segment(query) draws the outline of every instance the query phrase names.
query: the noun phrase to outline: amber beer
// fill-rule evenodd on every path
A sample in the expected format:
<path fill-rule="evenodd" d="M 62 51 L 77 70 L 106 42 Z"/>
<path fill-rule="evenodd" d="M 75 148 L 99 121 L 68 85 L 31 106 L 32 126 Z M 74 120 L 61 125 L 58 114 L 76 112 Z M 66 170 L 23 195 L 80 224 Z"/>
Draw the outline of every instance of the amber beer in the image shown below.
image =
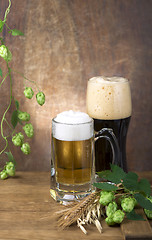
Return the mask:
<path fill-rule="evenodd" d="M 120 151 L 120 160 L 119 165 L 127 172 L 126 149 L 126 140 L 131 114 L 132 109 L 130 88 L 128 80 L 124 78 L 118 77 L 104 77 L 100 76 L 91 78 L 88 82 L 87 91 L 87 112 L 94 120 L 94 130 L 98 131 L 103 128 L 109 128 L 113 129 L 113 131 L 117 139 Z M 110 169 L 110 165 L 113 161 L 113 154 L 109 142 L 105 139 L 102 138 L 95 142 L 95 164 L 97 172 L 104 170 Z"/>
<path fill-rule="evenodd" d="M 65 141 L 54 138 L 53 137 L 54 147 L 55 157 L 56 181 L 61 184 L 72 185 L 88 183 L 89 182 L 91 178 L 92 160 L 92 138 L 84 140 L 78 141 Z"/>
<path fill-rule="evenodd" d="M 88 116 L 88 114 L 80 112 L 75 112 L 71 111 L 66 111 L 59 114 L 52 121 L 52 148 L 51 171 L 51 187 L 50 192 L 54 199 L 61 202 L 81 199 L 91 193 L 94 188 L 93 185 L 95 173 L 94 162 L 94 138 L 93 119 Z"/>

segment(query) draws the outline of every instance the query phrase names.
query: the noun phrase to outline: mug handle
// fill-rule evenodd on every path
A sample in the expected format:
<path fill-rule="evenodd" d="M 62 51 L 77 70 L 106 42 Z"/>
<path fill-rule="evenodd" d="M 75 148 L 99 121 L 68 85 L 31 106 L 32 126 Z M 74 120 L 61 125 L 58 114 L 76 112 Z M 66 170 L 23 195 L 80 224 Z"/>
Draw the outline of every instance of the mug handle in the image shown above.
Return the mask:
<path fill-rule="evenodd" d="M 121 161 L 120 158 L 120 150 L 119 146 L 118 141 L 112 129 L 110 128 L 102 128 L 104 129 L 99 130 L 101 131 L 95 132 L 95 143 L 98 139 L 103 138 L 107 139 L 110 143 L 112 149 L 113 157 L 112 164 L 115 164 L 121 167 L 122 167 Z"/>

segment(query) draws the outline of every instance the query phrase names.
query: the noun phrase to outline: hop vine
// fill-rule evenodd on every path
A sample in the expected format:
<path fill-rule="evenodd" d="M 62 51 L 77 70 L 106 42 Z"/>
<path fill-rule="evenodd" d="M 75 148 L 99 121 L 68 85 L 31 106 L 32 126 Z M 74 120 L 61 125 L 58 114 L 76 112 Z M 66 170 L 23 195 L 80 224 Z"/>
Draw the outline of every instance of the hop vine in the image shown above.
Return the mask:
<path fill-rule="evenodd" d="M 12 74 L 19 74 L 23 79 L 24 88 L 23 95 L 28 99 L 32 99 L 34 95 L 34 90 L 25 83 L 29 82 L 31 84 L 35 85 L 36 89 L 37 89 L 36 98 L 37 103 L 41 106 L 45 103 L 45 94 L 41 91 L 40 91 L 38 86 L 36 82 L 25 77 L 24 74 L 18 71 L 11 68 L 10 64 L 13 59 L 12 53 L 9 48 L 5 43 L 3 36 L 4 27 L 8 32 L 8 33 L 15 37 L 24 35 L 20 30 L 16 29 L 11 29 L 7 24 L 7 17 L 11 9 L 11 0 L 8 1 L 8 6 L 6 10 L 4 15 L 4 19 L 0 19 L 0 58 L 5 62 L 7 69 L 7 73 L 3 78 L 3 71 L 0 65 L 0 78 L 2 79 L 0 82 L 0 90 L 2 90 L 3 84 L 5 81 L 9 81 L 10 92 L 9 99 L 9 103 L 3 114 L 1 119 L 0 124 L 1 135 L 5 145 L 0 151 L 0 155 L 5 154 L 7 155 L 8 160 L 4 166 L 0 170 L 0 177 L 2 180 L 6 179 L 10 176 L 11 177 L 15 176 L 16 161 L 11 151 L 11 147 L 8 141 L 10 137 L 12 140 L 12 144 L 20 149 L 22 153 L 26 155 L 30 154 L 31 150 L 30 144 L 25 141 L 24 133 L 28 139 L 34 137 L 34 130 L 33 126 L 30 122 L 30 114 L 26 112 L 20 110 L 20 105 L 13 95 L 13 90 L 12 92 L 13 85 L 13 81 Z M 7 119 L 7 114 L 9 111 L 13 101 L 15 102 L 15 108 L 11 116 L 10 120 Z M 10 131 L 10 135 L 5 135 L 4 128 L 4 123 L 6 123 Z M 21 124 L 23 132 L 16 132 L 16 128 L 17 124 Z"/>

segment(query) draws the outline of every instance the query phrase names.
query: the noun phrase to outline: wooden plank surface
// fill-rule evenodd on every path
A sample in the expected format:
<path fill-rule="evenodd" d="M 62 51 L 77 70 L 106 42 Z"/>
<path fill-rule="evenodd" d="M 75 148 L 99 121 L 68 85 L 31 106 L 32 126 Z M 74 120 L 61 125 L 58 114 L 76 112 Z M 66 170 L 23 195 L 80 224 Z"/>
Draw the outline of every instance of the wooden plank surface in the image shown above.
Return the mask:
<path fill-rule="evenodd" d="M 152 240 L 152 229 L 149 222 L 147 221 L 132 221 L 127 219 L 121 224 L 121 228 L 124 238 L 127 240 L 147 240 L 151 239 Z M 143 209 L 136 209 L 136 213 L 137 213 L 144 217 L 145 220 L 147 220 L 143 211 Z"/>
<path fill-rule="evenodd" d="M 64 207 L 57 203 L 49 196 L 50 180 L 50 173 L 46 172 L 17 172 L 16 177 L 4 181 L 0 181 L 0 240 L 4 239 L 15 240 L 26 240 L 30 239 L 37 240 L 63 239 L 67 240 L 74 239 L 79 239 L 79 238 L 92 240 L 95 239 L 122 240 L 124 239 L 121 228 L 117 226 L 115 227 L 110 227 L 106 225 L 104 221 L 102 221 L 104 231 L 101 235 L 94 226 L 87 226 L 88 235 L 84 235 L 78 227 L 74 225 L 67 229 L 62 231 L 57 227 L 57 220 L 55 212 Z M 130 230 L 134 232 L 136 228 L 132 227 Z M 151 174 L 146 174 L 150 178 Z"/>
<path fill-rule="evenodd" d="M 4 181 L 0 181 L 0 240 L 3 239 L 17 240 L 24 239 L 24 240 L 31 239 L 35 239 L 40 240 L 44 239 L 48 240 L 53 239 L 72 239 L 77 239 L 80 237 L 84 239 L 103 239 L 106 237 L 110 240 L 122 240 L 122 234 L 120 228 L 116 227 L 114 230 L 104 224 L 104 233 L 101 235 L 94 226 L 87 227 L 88 233 L 86 237 L 77 226 L 73 226 L 66 230 L 60 231 L 57 227 L 56 215 L 54 215 L 55 212 L 62 208 L 62 206 L 54 201 L 49 195 L 50 181 L 50 174 L 45 172 L 41 173 L 37 172 L 33 173 L 29 172 L 17 172 L 16 177 Z"/>

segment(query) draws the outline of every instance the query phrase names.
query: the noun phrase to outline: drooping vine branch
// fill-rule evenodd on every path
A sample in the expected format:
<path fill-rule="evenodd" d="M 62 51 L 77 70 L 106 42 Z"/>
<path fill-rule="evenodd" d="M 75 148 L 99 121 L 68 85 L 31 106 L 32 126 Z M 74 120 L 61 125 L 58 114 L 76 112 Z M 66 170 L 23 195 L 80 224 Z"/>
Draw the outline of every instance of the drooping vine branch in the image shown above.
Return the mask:
<path fill-rule="evenodd" d="M 3 123 L 5 119 L 5 117 L 11 106 L 12 100 L 12 81 L 11 70 L 7 61 L 7 66 L 10 82 L 10 97 L 9 104 L 4 113 L 2 117 L 1 124 L 1 133 L 2 137 L 5 141 L 5 148 L 4 146 L 3 150 L 1 150 L 0 154 L 1 154 L 5 151 L 8 146 L 8 141 L 6 136 L 4 136 L 3 127 Z"/>
<path fill-rule="evenodd" d="M 12 54 L 5 42 L 2 36 L 0 38 L 1 43 L 0 46 L 0 57 L 5 61 L 7 68 L 7 74 L 3 77 L 3 72 L 0 67 L 0 77 L 3 78 L 0 83 L 0 91 L 2 88 L 2 86 L 5 81 L 9 80 L 10 93 L 9 96 L 9 103 L 2 116 L 0 123 L 1 136 L 5 143 L 5 145 L 1 151 L 0 149 L 0 157 L 4 152 L 8 158 L 8 162 L 4 165 L 3 169 L 0 173 L 0 178 L 5 179 L 9 176 L 15 176 L 15 165 L 16 163 L 11 151 L 10 148 L 8 139 L 12 136 L 12 142 L 15 146 L 20 147 L 21 151 L 26 155 L 30 153 L 31 149 L 29 143 L 24 141 L 25 138 L 24 133 L 28 138 L 33 137 L 34 133 L 34 129 L 31 123 L 29 123 L 30 119 L 30 114 L 26 112 L 21 112 L 19 102 L 15 99 L 15 104 L 16 108 L 13 112 L 11 116 L 11 124 L 6 120 L 6 116 L 9 111 L 12 104 L 13 97 L 12 92 L 13 83 L 12 76 L 13 72 L 18 74 L 23 77 L 24 85 L 25 86 L 24 93 L 25 97 L 29 99 L 33 97 L 34 93 L 31 87 L 26 87 L 26 81 L 28 81 L 36 86 L 38 91 L 36 95 L 36 99 L 37 103 L 41 106 L 45 103 L 45 97 L 44 93 L 40 91 L 38 86 L 36 82 L 25 77 L 23 73 L 13 69 L 10 67 L 9 62 L 13 60 Z M 0 19 L 0 33 L 3 33 L 4 26 L 9 31 L 7 32 L 13 36 L 22 36 L 24 35 L 21 31 L 16 29 L 12 29 L 6 24 L 7 18 L 11 8 L 11 0 L 9 0 L 9 4 L 6 10 L 4 16 L 4 20 Z M 24 134 L 20 132 L 15 134 L 15 130 L 18 123 L 22 125 L 22 130 L 23 128 Z M 8 135 L 5 135 L 4 130 L 4 122 L 6 122 L 8 129 L 12 132 Z"/>

